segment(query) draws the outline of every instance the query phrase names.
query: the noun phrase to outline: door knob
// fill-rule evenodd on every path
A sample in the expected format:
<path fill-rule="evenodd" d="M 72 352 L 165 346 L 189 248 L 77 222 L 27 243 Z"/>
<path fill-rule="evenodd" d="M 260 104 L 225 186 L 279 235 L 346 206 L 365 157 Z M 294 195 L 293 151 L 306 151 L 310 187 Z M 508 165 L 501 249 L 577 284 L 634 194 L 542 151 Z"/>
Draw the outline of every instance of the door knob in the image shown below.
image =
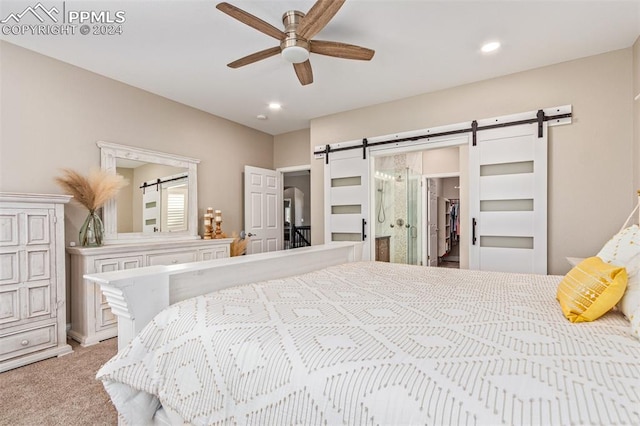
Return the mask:
<path fill-rule="evenodd" d="M 247 237 L 257 236 L 257 234 L 254 234 L 250 232 L 247 234 Z"/>

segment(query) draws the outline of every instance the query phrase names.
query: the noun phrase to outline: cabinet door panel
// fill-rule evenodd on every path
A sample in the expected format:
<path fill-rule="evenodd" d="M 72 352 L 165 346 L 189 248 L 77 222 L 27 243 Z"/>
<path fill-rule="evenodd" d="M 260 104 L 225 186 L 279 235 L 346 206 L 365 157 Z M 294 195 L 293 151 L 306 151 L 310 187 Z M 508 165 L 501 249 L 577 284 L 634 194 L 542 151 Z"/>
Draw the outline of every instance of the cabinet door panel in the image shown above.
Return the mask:
<path fill-rule="evenodd" d="M 199 255 L 199 260 L 208 260 L 225 258 L 229 257 L 228 248 L 226 245 L 222 247 L 212 247 L 214 248 L 200 250 Z"/>
<path fill-rule="evenodd" d="M 19 290 L 18 285 L 8 285 L 0 287 L 0 324 L 5 324 L 15 322 L 20 320 Z"/>
<path fill-rule="evenodd" d="M 50 214 L 48 210 L 37 210 L 33 209 L 26 213 L 26 245 L 43 244 L 50 245 Z"/>
<path fill-rule="evenodd" d="M 10 210 L 3 210 L 0 213 L 0 247 L 11 246 L 17 246 L 19 243 L 18 212 Z"/>
<path fill-rule="evenodd" d="M 51 287 L 49 282 L 46 281 L 41 283 L 32 283 L 25 289 L 27 296 L 26 295 L 27 308 L 26 310 L 28 318 L 38 317 L 44 315 L 51 315 L 51 306 L 53 302 L 51 296 Z"/>
<path fill-rule="evenodd" d="M 12 251 L 8 252 L 0 253 L 0 286 L 8 284 L 15 284 L 19 283 L 20 279 L 19 268 L 19 253 L 16 251 Z"/>
<path fill-rule="evenodd" d="M 28 249 L 26 252 L 26 280 L 31 281 L 49 279 L 51 274 L 50 261 L 51 255 L 48 248 L 41 248 L 37 249 Z"/>

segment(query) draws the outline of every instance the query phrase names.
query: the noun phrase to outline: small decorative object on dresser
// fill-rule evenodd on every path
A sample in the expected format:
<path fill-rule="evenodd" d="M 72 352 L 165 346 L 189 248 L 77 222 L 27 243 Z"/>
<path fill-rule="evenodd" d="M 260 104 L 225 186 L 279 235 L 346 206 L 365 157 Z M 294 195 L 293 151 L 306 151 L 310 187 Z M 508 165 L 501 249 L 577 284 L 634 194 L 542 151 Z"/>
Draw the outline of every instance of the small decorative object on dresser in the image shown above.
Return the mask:
<path fill-rule="evenodd" d="M 222 221 L 221 210 L 215 210 L 215 215 L 214 219 L 215 223 L 215 229 L 213 238 L 216 239 L 220 239 L 225 238 L 225 237 L 221 230 L 221 225 Z"/>
<path fill-rule="evenodd" d="M 0 372 L 45 359 L 70 353 L 73 349 L 66 342 L 66 309 L 64 235 L 64 205 L 72 197 L 60 195 L 0 193 Z"/>
<path fill-rule="evenodd" d="M 75 200 L 84 206 L 89 212 L 88 216 L 80 229 L 79 236 L 79 242 L 81 246 L 88 247 L 102 246 L 103 242 L 104 229 L 103 224 L 97 212 L 106 202 L 114 197 L 121 188 L 127 184 L 126 180 L 122 176 L 114 174 L 98 169 L 92 170 L 86 177 L 73 170 L 67 169 L 63 169 L 63 176 L 55 179 L 59 185 L 73 196 Z"/>
<path fill-rule="evenodd" d="M 213 231 L 213 208 L 209 207 L 204 215 L 204 234 L 203 239 L 212 239 Z"/>

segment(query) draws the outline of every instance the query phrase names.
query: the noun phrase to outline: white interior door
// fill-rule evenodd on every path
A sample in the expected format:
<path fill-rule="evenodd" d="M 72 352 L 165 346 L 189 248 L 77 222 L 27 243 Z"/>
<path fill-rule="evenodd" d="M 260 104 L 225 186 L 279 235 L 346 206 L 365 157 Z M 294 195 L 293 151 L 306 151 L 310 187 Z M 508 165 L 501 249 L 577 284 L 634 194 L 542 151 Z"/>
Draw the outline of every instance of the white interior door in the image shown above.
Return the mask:
<path fill-rule="evenodd" d="M 538 138 L 538 123 L 534 123 L 477 132 L 477 145 L 469 147 L 470 184 L 469 199 L 471 239 L 470 244 L 470 269 L 543 274 L 547 274 L 547 124 L 543 125 L 543 136 Z"/>
<path fill-rule="evenodd" d="M 370 226 L 369 197 L 369 181 L 370 159 L 363 159 L 362 150 L 350 150 L 330 153 L 329 164 L 325 165 L 325 242 L 338 241 L 363 241 L 363 260 L 370 260 L 372 247 L 370 240 L 376 236 L 370 234 L 374 228 Z"/>
<path fill-rule="evenodd" d="M 249 166 L 245 166 L 244 176 L 245 226 L 245 231 L 250 240 L 247 246 L 247 254 L 276 251 L 283 249 L 283 219 L 282 215 L 283 205 L 283 194 L 281 172 Z"/>
<path fill-rule="evenodd" d="M 161 208 L 161 204 L 160 191 L 157 185 L 152 185 L 144 188 L 143 199 L 143 207 L 142 228 L 143 232 L 159 232 L 160 228 Z"/>

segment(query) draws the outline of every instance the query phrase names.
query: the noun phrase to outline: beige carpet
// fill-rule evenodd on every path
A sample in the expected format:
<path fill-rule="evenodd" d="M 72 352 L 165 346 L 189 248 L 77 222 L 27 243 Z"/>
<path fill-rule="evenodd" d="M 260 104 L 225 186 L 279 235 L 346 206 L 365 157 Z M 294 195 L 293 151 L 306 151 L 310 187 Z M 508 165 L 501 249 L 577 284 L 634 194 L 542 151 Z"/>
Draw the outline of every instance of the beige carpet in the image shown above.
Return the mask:
<path fill-rule="evenodd" d="M 0 374 L 0 425 L 117 425 L 117 415 L 101 382 L 95 380 L 96 371 L 117 352 L 117 339 L 110 339 L 95 345 L 85 348 L 72 341 L 68 341 L 74 348 L 74 353 L 57 358 L 52 358 L 9 371 Z"/>

